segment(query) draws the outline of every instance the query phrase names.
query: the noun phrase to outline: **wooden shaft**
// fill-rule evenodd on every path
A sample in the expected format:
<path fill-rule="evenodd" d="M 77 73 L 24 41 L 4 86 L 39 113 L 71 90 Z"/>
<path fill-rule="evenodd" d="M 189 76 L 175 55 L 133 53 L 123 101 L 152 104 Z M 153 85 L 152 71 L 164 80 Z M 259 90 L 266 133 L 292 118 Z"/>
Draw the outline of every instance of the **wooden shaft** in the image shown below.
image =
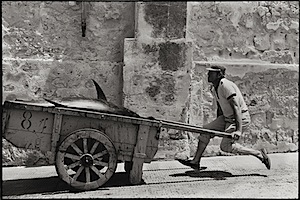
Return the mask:
<path fill-rule="evenodd" d="M 179 130 L 188 131 L 190 132 L 199 133 L 213 135 L 221 137 L 225 137 L 232 138 L 231 134 L 230 133 L 226 133 L 224 132 L 207 129 L 202 128 L 187 124 L 176 123 L 164 121 L 163 121 L 161 122 L 160 122 L 162 127 L 164 127 Z"/>
<path fill-rule="evenodd" d="M 157 120 L 158 120 L 163 123 L 169 123 L 179 125 L 188 125 L 190 127 L 201 128 L 199 126 L 188 124 L 181 122 L 174 121 L 168 120 L 158 119 L 154 119 Z"/>

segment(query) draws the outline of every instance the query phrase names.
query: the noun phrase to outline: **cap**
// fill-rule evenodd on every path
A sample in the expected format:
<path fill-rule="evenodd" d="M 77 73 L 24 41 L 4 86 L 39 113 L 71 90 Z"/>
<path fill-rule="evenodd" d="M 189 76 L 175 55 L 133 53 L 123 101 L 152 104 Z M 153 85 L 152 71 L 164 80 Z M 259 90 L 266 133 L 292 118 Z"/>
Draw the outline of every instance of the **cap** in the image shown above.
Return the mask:
<path fill-rule="evenodd" d="M 225 73 L 226 68 L 222 66 L 211 66 L 210 68 L 206 68 L 207 70 L 212 71 L 219 71 L 223 73 L 224 75 Z"/>

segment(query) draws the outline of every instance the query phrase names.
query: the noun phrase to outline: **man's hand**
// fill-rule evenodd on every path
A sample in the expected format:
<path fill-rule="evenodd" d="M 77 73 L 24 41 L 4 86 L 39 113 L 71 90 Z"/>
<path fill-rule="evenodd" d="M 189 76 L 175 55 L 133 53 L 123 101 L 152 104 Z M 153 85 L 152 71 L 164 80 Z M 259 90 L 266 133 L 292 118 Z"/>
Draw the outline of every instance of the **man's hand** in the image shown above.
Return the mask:
<path fill-rule="evenodd" d="M 242 133 L 240 132 L 242 131 L 235 131 L 231 133 L 232 137 L 234 140 L 238 140 L 240 137 Z"/>

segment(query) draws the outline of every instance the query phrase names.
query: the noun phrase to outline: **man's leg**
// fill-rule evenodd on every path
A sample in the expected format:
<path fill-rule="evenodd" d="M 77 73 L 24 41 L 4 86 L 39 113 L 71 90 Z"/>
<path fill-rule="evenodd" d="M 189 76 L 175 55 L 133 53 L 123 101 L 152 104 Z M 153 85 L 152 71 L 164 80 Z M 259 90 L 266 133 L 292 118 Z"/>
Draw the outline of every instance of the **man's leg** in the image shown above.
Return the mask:
<path fill-rule="evenodd" d="M 196 164 L 200 163 L 200 162 L 202 155 L 206 148 L 211 138 L 211 136 L 205 135 L 200 137 L 199 138 L 197 149 L 194 157 L 191 161 L 192 164 Z"/>
<path fill-rule="evenodd" d="M 201 135 L 197 138 L 199 139 L 197 149 L 194 157 L 191 161 L 192 164 L 199 164 L 203 153 L 205 150 L 212 136 L 207 134 L 199 134 Z M 219 116 L 219 117 L 210 123 L 203 126 L 204 129 L 207 129 L 220 131 L 224 131 L 225 127 L 225 121 L 224 116 Z"/>
<path fill-rule="evenodd" d="M 262 155 L 260 151 L 253 149 L 245 147 L 235 142 L 233 139 L 229 138 L 223 138 L 220 145 L 221 150 L 225 152 L 237 154 L 247 155 L 251 155 L 256 157 L 260 159 L 262 159 Z"/>
<path fill-rule="evenodd" d="M 270 161 L 266 154 L 267 153 L 263 150 L 261 151 L 250 148 L 245 147 L 240 144 L 236 143 L 236 141 L 230 138 L 223 138 L 220 145 L 221 150 L 225 152 L 236 154 L 246 155 L 250 155 L 254 156 L 264 163 L 269 170 L 270 168 Z M 229 133 L 234 131 L 235 129 L 234 125 L 232 124 L 226 124 L 226 127 L 225 132 L 227 132 Z"/>

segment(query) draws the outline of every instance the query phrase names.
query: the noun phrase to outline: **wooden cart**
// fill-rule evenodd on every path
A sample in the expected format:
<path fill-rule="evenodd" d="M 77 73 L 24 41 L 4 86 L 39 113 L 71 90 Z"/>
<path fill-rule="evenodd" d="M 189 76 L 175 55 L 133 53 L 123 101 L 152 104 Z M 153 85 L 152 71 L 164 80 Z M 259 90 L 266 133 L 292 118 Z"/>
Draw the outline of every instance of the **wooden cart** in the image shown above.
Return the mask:
<path fill-rule="evenodd" d="M 114 173 L 119 162 L 124 162 L 125 171 L 129 173 L 129 179 L 132 184 L 139 184 L 142 180 L 142 171 L 143 163 L 150 163 L 157 152 L 160 131 L 161 127 L 183 130 L 197 133 L 212 134 L 222 137 L 231 137 L 231 135 L 222 132 L 206 130 L 199 127 L 177 122 L 162 120 L 133 117 L 76 109 L 56 107 L 52 104 L 47 102 L 39 103 L 34 103 L 18 101 L 5 101 L 2 110 L 3 123 L 2 128 L 3 137 L 16 146 L 22 148 L 37 149 L 48 154 L 50 158 L 50 164 L 55 164 L 56 170 L 60 178 L 72 187 L 82 190 L 90 190 L 98 188 L 108 181 Z"/>

